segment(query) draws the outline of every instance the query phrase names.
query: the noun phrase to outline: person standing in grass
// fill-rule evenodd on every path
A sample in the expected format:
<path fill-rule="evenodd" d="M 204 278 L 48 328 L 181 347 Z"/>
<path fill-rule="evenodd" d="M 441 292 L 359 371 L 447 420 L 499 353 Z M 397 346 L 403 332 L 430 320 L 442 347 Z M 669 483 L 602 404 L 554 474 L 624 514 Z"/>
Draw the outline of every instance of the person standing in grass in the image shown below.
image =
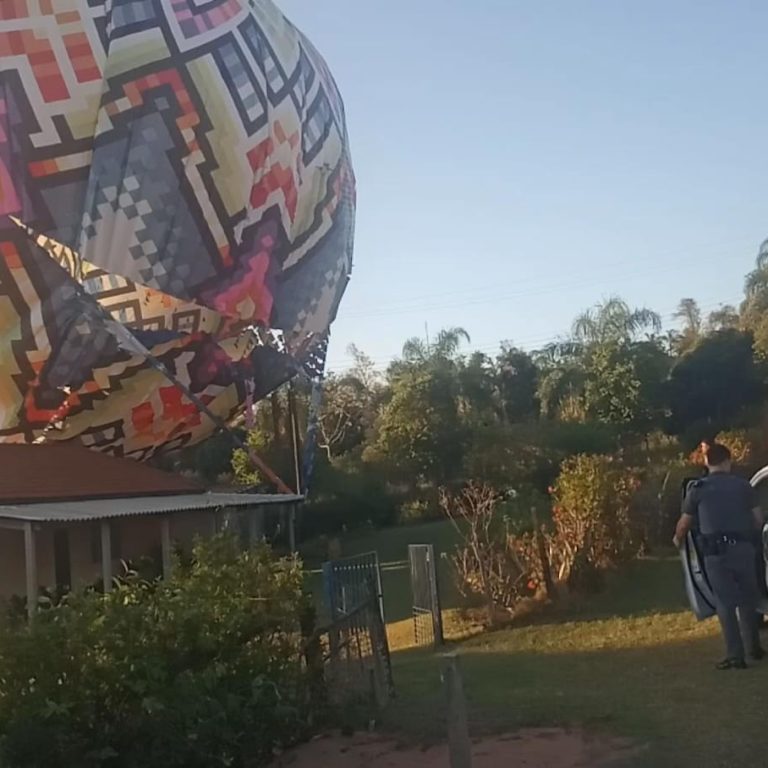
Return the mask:
<path fill-rule="evenodd" d="M 759 660 L 765 655 L 759 640 L 757 614 L 759 595 L 755 568 L 756 546 L 762 521 L 762 514 L 757 504 L 754 490 L 748 482 L 732 473 L 731 452 L 723 445 L 713 443 L 708 445 L 706 454 L 707 476 L 695 482 L 685 498 L 681 516 L 676 528 L 674 542 L 678 549 L 693 526 L 698 525 L 706 570 L 715 596 L 717 613 L 721 626 L 726 647 L 726 658 L 716 666 L 722 670 L 746 668 L 745 647 L 752 659 Z"/>

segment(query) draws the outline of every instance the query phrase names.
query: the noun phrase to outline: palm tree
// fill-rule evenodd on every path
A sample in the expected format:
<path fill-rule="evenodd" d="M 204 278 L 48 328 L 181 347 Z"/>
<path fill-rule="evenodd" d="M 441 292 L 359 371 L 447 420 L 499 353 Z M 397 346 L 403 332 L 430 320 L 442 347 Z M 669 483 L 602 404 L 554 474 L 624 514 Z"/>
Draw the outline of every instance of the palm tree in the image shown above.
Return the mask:
<path fill-rule="evenodd" d="M 620 297 L 614 296 L 577 316 L 572 328 L 572 335 L 577 342 L 588 345 L 615 342 L 620 343 L 634 341 L 643 331 L 660 332 L 662 323 L 660 316 L 655 312 L 646 308 L 632 308 Z"/>
<path fill-rule="evenodd" d="M 763 294 L 768 290 L 768 240 L 765 240 L 760 247 L 756 258 L 755 269 L 746 276 L 745 281 L 745 291 L 748 301 L 757 297 L 758 295 Z"/>
<path fill-rule="evenodd" d="M 675 335 L 673 346 L 678 353 L 682 354 L 692 349 L 697 344 L 701 337 L 703 330 L 703 323 L 701 310 L 696 300 L 692 298 L 683 298 L 679 303 L 678 308 L 673 316 L 677 320 L 681 320 L 683 325 L 681 332 Z"/>
<path fill-rule="evenodd" d="M 712 330 L 723 330 L 731 328 L 738 328 L 740 320 L 739 314 L 735 307 L 731 305 L 722 305 L 720 308 L 710 313 L 707 322 L 708 327 Z"/>
<path fill-rule="evenodd" d="M 444 329 L 439 332 L 434 343 L 431 348 L 431 354 L 438 358 L 451 359 L 455 357 L 459 350 L 463 342 L 471 343 L 471 339 L 466 330 L 460 327 L 453 327 L 448 329 Z"/>
<path fill-rule="evenodd" d="M 422 363 L 432 359 L 452 360 L 456 356 L 463 342 L 470 343 L 471 339 L 466 330 L 460 327 L 453 327 L 440 331 L 432 344 L 423 339 L 413 337 L 407 340 L 403 346 L 402 354 L 405 361 L 413 363 Z"/>
<path fill-rule="evenodd" d="M 698 338 L 702 330 L 702 318 L 701 311 L 695 299 L 691 298 L 683 298 L 679 303 L 678 308 L 674 314 L 674 318 L 682 320 L 684 325 L 683 332 Z"/>

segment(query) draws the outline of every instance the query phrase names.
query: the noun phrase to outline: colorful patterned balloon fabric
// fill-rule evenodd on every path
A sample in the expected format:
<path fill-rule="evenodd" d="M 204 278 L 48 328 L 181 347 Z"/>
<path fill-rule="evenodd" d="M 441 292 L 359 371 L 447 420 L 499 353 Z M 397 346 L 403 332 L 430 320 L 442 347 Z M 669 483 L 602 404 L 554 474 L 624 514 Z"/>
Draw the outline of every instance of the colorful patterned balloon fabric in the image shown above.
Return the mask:
<path fill-rule="evenodd" d="M 342 103 L 328 68 L 309 41 L 267 0 L 0 0 L 0 441 L 77 440 L 93 448 L 141 459 L 205 439 L 216 427 L 181 390 L 186 388 L 225 422 L 242 412 L 248 388 L 261 398 L 304 368 L 317 374 L 329 331 L 351 271 L 355 194 Z"/>

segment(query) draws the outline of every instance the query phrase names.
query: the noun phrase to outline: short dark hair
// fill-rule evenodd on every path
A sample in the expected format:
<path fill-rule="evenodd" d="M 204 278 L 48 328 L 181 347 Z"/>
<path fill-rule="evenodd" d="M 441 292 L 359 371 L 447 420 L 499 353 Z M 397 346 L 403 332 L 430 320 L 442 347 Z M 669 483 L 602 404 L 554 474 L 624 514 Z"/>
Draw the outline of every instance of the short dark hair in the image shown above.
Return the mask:
<path fill-rule="evenodd" d="M 729 449 L 725 446 L 721 444 L 713 442 L 707 446 L 706 455 L 706 461 L 708 466 L 718 466 L 730 461 L 732 457 Z"/>

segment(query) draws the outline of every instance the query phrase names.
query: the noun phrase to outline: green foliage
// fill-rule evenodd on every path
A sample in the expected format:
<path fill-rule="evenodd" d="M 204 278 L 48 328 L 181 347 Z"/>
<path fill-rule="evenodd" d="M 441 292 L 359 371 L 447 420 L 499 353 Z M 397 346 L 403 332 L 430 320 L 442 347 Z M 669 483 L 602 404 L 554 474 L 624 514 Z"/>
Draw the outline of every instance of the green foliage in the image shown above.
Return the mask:
<path fill-rule="evenodd" d="M 374 526 L 378 527 L 393 524 L 397 518 L 400 496 L 394 493 L 386 481 L 384 469 L 375 463 L 365 462 L 357 455 L 351 454 L 336 459 L 332 462 L 319 461 L 316 469 L 315 488 L 303 511 L 300 532 L 303 537 L 338 532 L 343 528 L 352 529 Z"/>
<path fill-rule="evenodd" d="M 231 434 L 227 432 L 218 432 L 195 449 L 191 459 L 191 467 L 205 480 L 211 483 L 215 482 L 220 476 L 229 474 L 232 470 L 233 453 L 236 445 Z M 237 431 L 240 437 L 245 437 L 245 432 Z"/>
<path fill-rule="evenodd" d="M 350 452 L 360 446 L 372 424 L 374 414 L 372 404 L 374 393 L 357 377 L 350 375 L 342 377 L 329 376 L 323 387 L 323 404 L 319 422 L 318 448 L 324 450 L 329 460 L 336 456 Z"/>
<path fill-rule="evenodd" d="M 251 460 L 247 450 L 242 448 L 237 448 L 232 452 L 231 469 L 238 484 L 245 487 L 256 487 L 262 483 L 263 479 Z M 246 439 L 246 446 L 260 455 L 269 443 L 269 438 L 266 433 L 257 429 L 248 432 Z"/>
<path fill-rule="evenodd" d="M 523 422 L 536 417 L 540 408 L 537 396 L 538 376 L 538 369 L 531 355 L 514 347 L 504 346 L 496 362 L 497 378 L 500 404 L 504 421 L 511 423 Z"/>
<path fill-rule="evenodd" d="M 594 349 L 589 353 L 586 364 L 586 384 L 584 390 L 584 403 L 587 415 L 598 421 L 619 424 L 630 424 L 639 417 L 641 385 L 632 362 L 619 348 L 612 345 L 604 345 Z"/>
<path fill-rule="evenodd" d="M 609 456 L 581 455 L 567 460 L 563 465 L 553 492 L 552 516 L 555 530 L 553 552 L 560 578 L 572 585 L 589 587 L 602 572 L 628 560 L 639 552 L 642 544 L 641 529 L 633 514 L 632 499 L 640 484 L 638 473 Z"/>
<path fill-rule="evenodd" d="M 403 502 L 401 506 L 398 521 L 403 524 L 408 524 L 421 523 L 438 518 L 439 512 L 429 500 L 425 499 L 410 499 Z"/>
<path fill-rule="evenodd" d="M 671 433 L 682 436 L 691 449 L 701 440 L 712 436 L 721 430 L 741 426 L 738 419 L 748 407 L 761 401 L 765 392 L 763 373 L 754 356 L 751 334 L 730 329 L 714 333 L 703 339 L 692 351 L 678 359 L 670 372 L 669 397 L 671 412 L 669 426 Z"/>
<path fill-rule="evenodd" d="M 589 345 L 619 344 L 634 341 L 643 332 L 657 332 L 661 330 L 661 318 L 657 313 L 645 308 L 631 308 L 621 297 L 613 296 L 578 316 L 574 322 L 572 330 L 573 337 L 577 342 Z"/>
<path fill-rule="evenodd" d="M 3 630 L 0 636 L 0 762 L 10 768 L 59 768 L 108 766 L 118 768 L 195 768 L 259 766 L 268 762 L 275 747 L 290 744 L 306 731 L 308 720 L 306 681 L 302 672 L 300 622 L 304 604 L 300 566 L 292 560 L 276 560 L 266 548 L 240 555 L 232 538 L 221 537 L 196 548 L 193 562 L 167 581 L 150 583 L 129 574 L 110 595 L 91 593 L 73 596 L 63 604 L 41 612 L 30 627 Z"/>
<path fill-rule="evenodd" d="M 426 478 L 441 484 L 456 476 L 461 463 L 466 435 L 458 410 L 458 386 L 452 371 L 437 366 L 405 370 L 391 382 L 391 397 L 382 409 L 376 426 L 377 436 L 374 449 L 389 465 L 398 476 L 405 478 Z"/>
<path fill-rule="evenodd" d="M 478 477 L 499 491 L 517 489 L 531 485 L 540 489 L 546 488 L 552 481 L 557 471 L 558 457 L 547 444 L 547 429 L 536 426 L 520 425 L 508 426 L 492 425 L 475 430 L 471 444 L 465 457 L 463 473 L 464 477 Z"/>

